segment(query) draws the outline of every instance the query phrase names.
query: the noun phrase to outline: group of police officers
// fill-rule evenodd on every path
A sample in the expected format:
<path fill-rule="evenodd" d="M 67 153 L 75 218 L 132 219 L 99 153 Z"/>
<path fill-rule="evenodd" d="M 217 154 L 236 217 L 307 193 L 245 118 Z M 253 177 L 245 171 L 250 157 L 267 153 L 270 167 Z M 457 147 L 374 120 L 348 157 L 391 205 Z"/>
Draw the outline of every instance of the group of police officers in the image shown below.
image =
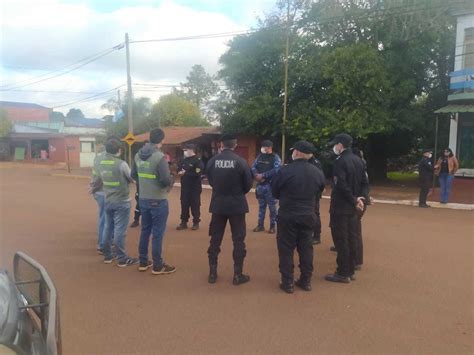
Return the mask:
<path fill-rule="evenodd" d="M 205 174 L 213 190 L 209 210 L 212 215 L 209 230 L 210 241 L 208 250 L 209 268 L 208 283 L 216 283 L 218 278 L 218 257 L 228 221 L 232 234 L 234 271 L 233 284 L 238 285 L 248 282 L 251 278 L 243 272 L 244 260 L 247 253 L 245 241 L 246 235 L 246 215 L 249 211 L 246 195 L 256 181 L 256 195 L 259 204 L 258 223 L 253 232 L 265 232 L 264 222 L 267 206 L 270 218 L 268 233 L 276 233 L 281 279 L 280 288 L 287 293 L 294 293 L 294 286 L 310 292 L 313 269 L 313 245 L 320 243 L 321 225 L 319 210 L 319 202 L 325 187 L 325 178 L 319 162 L 314 156 L 315 147 L 307 141 L 299 141 L 292 146 L 292 163 L 282 166 L 280 157 L 273 152 L 273 143 L 267 139 L 261 143 L 261 152 L 251 167 L 234 151 L 237 146 L 237 138 L 232 135 L 223 135 L 220 140 L 219 153 L 210 159 L 205 167 L 198 157 L 195 145 L 183 146 L 184 157 L 178 166 L 178 174 L 181 178 L 181 221 L 176 230 L 186 230 L 192 213 L 192 230 L 199 230 L 200 216 L 200 197 L 202 190 L 201 179 Z M 168 197 L 173 181 L 169 166 L 161 149 L 164 139 L 164 133 L 160 128 L 150 131 L 150 139 L 135 156 L 132 169 L 120 158 L 121 146 L 119 139 L 112 137 L 107 140 L 104 153 L 98 155 L 94 164 L 91 192 L 105 212 L 105 232 L 99 234 L 98 252 L 104 255 L 104 263 L 112 263 L 115 258 L 119 267 L 138 264 L 138 271 L 147 271 L 150 267 L 155 275 L 174 273 L 176 268 L 165 263 L 162 256 L 162 244 L 169 212 Z M 330 226 L 337 256 L 337 270 L 332 274 L 326 275 L 325 279 L 332 282 L 349 283 L 355 279 L 354 272 L 359 269 L 362 262 L 361 218 L 370 200 L 368 196 L 368 181 L 363 160 L 351 152 L 352 138 L 346 134 L 338 134 L 330 143 L 337 158 L 334 163 L 330 211 Z M 135 180 L 137 184 L 138 196 L 137 204 L 142 217 L 138 259 L 128 256 L 125 250 L 125 239 L 130 209 L 129 184 Z M 293 256 L 295 248 L 299 256 L 300 277 L 295 281 Z M 151 235 L 152 261 L 147 258 Z M 97 195 L 103 193 L 105 203 L 100 204 Z"/>

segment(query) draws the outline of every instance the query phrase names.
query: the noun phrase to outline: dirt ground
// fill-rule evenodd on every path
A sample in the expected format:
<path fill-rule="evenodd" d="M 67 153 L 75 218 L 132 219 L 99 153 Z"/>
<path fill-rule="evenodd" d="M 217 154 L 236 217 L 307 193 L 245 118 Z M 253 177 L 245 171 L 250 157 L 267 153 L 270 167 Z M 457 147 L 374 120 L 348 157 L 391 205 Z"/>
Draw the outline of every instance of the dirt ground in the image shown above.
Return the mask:
<path fill-rule="evenodd" d="M 41 262 L 50 272 L 60 294 L 64 354 L 384 354 L 473 354 L 473 212 L 377 204 L 371 207 L 364 219 L 365 263 L 355 282 L 347 285 L 327 283 L 322 277 L 335 269 L 335 254 L 329 251 L 331 241 L 328 227 L 328 200 L 322 200 L 323 238 L 315 253 L 315 272 L 312 292 L 297 290 L 291 296 L 280 291 L 275 236 L 250 232 L 256 223 L 257 206 L 254 195 L 248 195 L 252 210 L 247 219 L 247 256 L 245 269 L 251 276 L 251 283 L 236 287 L 231 284 L 232 268 L 230 237 L 226 235 L 220 260 L 218 284 L 207 284 L 208 207 L 210 191 L 203 191 L 203 221 L 201 230 L 178 232 L 173 229 L 179 221 L 179 189 L 173 190 L 170 199 L 171 210 L 164 247 L 165 260 L 179 269 L 174 275 L 158 276 L 138 272 L 135 267 L 121 269 L 113 265 L 104 265 L 95 251 L 96 204 L 87 193 L 87 180 L 51 177 L 48 170 L 25 167 L 15 169 L 0 165 L 1 192 L 0 265 L 10 267 L 14 251 L 22 250 Z M 131 254 L 137 255 L 138 229 L 128 231 L 127 246 Z"/>

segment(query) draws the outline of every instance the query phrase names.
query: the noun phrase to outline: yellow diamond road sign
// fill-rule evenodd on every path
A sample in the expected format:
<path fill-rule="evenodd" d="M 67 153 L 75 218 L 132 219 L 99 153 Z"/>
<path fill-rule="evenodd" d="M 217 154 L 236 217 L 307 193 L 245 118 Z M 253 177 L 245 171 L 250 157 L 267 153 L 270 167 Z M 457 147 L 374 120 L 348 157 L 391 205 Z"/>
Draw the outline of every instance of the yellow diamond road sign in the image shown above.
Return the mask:
<path fill-rule="evenodd" d="M 129 146 L 133 145 L 136 141 L 136 137 L 131 133 L 129 132 L 122 140 L 128 143 Z"/>

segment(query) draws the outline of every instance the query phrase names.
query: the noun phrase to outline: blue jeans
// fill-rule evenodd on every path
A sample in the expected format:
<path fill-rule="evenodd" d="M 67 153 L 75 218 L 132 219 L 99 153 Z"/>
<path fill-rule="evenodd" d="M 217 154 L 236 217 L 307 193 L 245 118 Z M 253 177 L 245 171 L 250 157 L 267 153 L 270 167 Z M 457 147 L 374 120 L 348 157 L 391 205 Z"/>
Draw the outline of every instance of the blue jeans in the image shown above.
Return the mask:
<path fill-rule="evenodd" d="M 452 182 L 454 178 L 454 175 L 451 175 L 447 173 L 442 173 L 439 175 L 440 189 L 440 202 L 444 203 L 448 203 L 449 195 L 451 190 Z"/>
<path fill-rule="evenodd" d="M 98 249 L 103 249 L 104 240 L 105 222 L 105 196 L 103 192 L 96 192 L 93 196 L 97 203 L 99 210 L 97 227 L 98 241 Z"/>
<path fill-rule="evenodd" d="M 163 266 L 162 251 L 162 244 L 167 222 L 169 211 L 168 200 L 166 199 L 159 200 L 149 199 L 140 199 L 140 207 L 142 219 L 140 240 L 139 245 L 139 252 L 140 264 L 146 264 L 148 261 L 148 251 L 150 235 L 152 235 L 152 251 L 153 265 L 159 268 Z"/>
<path fill-rule="evenodd" d="M 258 225 L 262 227 L 264 226 L 264 222 L 266 210 L 267 205 L 268 205 L 270 217 L 270 227 L 274 227 L 276 223 L 277 208 L 276 207 L 276 199 L 273 197 L 270 184 L 258 184 L 256 188 L 256 196 L 258 200 L 259 206 L 258 221 Z"/>
<path fill-rule="evenodd" d="M 129 221 L 131 205 L 129 201 L 127 202 L 123 202 L 113 203 L 105 202 L 105 237 L 103 251 L 105 258 L 112 258 L 112 250 L 111 246 L 113 240 L 115 249 L 118 262 L 125 261 L 128 257 L 125 250 L 125 243 L 126 233 Z"/>

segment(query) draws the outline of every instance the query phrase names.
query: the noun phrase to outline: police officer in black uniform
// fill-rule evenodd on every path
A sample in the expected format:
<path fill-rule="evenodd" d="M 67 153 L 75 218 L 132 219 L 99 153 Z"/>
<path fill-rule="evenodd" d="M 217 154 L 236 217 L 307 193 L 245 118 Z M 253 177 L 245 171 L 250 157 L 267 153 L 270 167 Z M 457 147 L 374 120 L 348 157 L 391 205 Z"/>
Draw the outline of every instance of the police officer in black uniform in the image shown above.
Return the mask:
<path fill-rule="evenodd" d="M 337 251 L 337 269 L 335 273 L 326 275 L 325 280 L 333 282 L 350 283 L 351 279 L 355 281 L 354 272 L 357 253 L 358 213 L 363 211 L 368 200 L 368 181 L 362 160 L 351 152 L 351 148 L 353 140 L 350 135 L 343 133 L 338 135 L 328 144 L 333 145 L 333 152 L 338 156 L 334 164 L 333 171 L 333 178 L 330 209 L 330 225 L 335 247 Z"/>
<path fill-rule="evenodd" d="M 313 231 L 313 242 L 312 240 L 313 245 L 316 245 L 321 243 L 321 227 L 320 206 L 320 200 L 322 196 L 322 192 L 316 200 L 315 207 L 315 212 L 316 218 Z M 314 152 L 312 157 L 309 160 L 310 163 L 318 168 L 323 175 L 324 178 L 324 175 L 321 162 L 314 156 L 315 152 Z"/>
<path fill-rule="evenodd" d="M 279 201 L 280 206 L 277 219 L 277 244 L 279 256 L 279 267 L 281 275 L 281 281 L 280 288 L 287 293 L 293 293 L 295 285 L 307 291 L 311 291 L 311 280 L 313 269 L 313 247 L 312 243 L 315 220 L 315 205 L 325 187 L 324 176 L 321 171 L 308 161 L 311 157 L 315 147 L 307 141 L 300 141 L 294 144 L 292 156 L 294 162 L 281 168 L 272 181 L 272 193 Z M 295 247 L 299 255 L 299 265 L 301 272 L 300 278 L 294 283 L 294 270 L 293 255 Z"/>
<path fill-rule="evenodd" d="M 202 162 L 196 154 L 196 146 L 193 144 L 188 144 L 183 147 L 184 157 L 178 164 L 178 175 L 181 176 L 181 223 L 177 226 L 176 230 L 183 230 L 188 228 L 187 223 L 190 216 L 189 210 L 191 209 L 193 220 L 192 230 L 195 230 L 199 229 L 200 217 L 200 208 L 201 202 L 200 198 L 202 190 L 201 176 L 205 167 Z"/>
<path fill-rule="evenodd" d="M 430 187 L 433 181 L 433 176 L 434 168 L 431 160 L 432 156 L 432 149 L 424 149 L 423 152 L 423 156 L 421 160 L 418 165 L 419 177 L 420 190 L 419 199 L 419 207 L 423 208 L 427 208 L 431 207 L 426 202 Z"/>
<path fill-rule="evenodd" d="M 236 137 L 232 135 L 223 135 L 221 143 L 222 152 L 209 160 L 206 171 L 209 183 L 212 187 L 212 196 L 209 210 L 212 214 L 209 232 L 211 238 L 208 253 L 210 269 L 208 283 L 215 283 L 217 279 L 217 269 L 218 257 L 227 222 L 229 221 L 231 228 L 233 244 L 234 274 L 233 285 L 239 285 L 248 282 L 251 278 L 243 273 L 243 262 L 246 255 L 245 241 L 246 229 L 245 214 L 249 212 L 246 196 L 252 186 L 252 177 L 250 169 L 246 161 L 233 152 L 237 145 Z"/>

